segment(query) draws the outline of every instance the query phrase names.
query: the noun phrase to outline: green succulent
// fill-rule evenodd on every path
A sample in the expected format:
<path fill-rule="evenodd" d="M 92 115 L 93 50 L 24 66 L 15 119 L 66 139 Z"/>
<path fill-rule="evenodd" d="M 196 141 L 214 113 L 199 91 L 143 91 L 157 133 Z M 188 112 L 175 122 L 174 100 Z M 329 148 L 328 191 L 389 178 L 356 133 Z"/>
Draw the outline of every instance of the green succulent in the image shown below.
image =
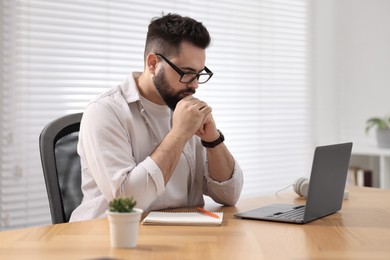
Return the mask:
<path fill-rule="evenodd" d="M 366 122 L 366 127 L 365 131 L 367 135 L 369 131 L 372 127 L 376 126 L 379 129 L 390 129 L 390 116 L 386 116 L 381 118 L 379 117 L 375 117 L 369 118 Z"/>
<path fill-rule="evenodd" d="M 131 212 L 135 211 L 132 209 L 134 208 L 136 204 L 136 199 L 135 201 L 133 197 L 119 197 L 121 198 L 116 198 L 112 200 L 109 204 L 109 211 L 114 212 Z"/>

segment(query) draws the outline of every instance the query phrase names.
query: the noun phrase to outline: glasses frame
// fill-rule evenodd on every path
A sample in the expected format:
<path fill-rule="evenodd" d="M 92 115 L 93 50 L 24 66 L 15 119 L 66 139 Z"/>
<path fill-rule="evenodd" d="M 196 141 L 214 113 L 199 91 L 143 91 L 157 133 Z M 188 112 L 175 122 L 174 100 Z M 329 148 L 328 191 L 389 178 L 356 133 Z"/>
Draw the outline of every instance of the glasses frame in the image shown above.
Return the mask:
<path fill-rule="evenodd" d="M 158 53 L 155 54 L 160 57 L 172 68 L 180 75 L 180 82 L 183 83 L 189 84 L 190 83 L 194 80 L 196 79 L 198 80 L 198 84 L 203 84 L 209 81 L 212 76 L 213 76 L 213 72 L 205 66 L 203 70 L 207 72 L 205 73 L 201 73 L 203 72 L 198 73 L 192 72 L 184 72 L 163 55 Z M 206 81 L 202 82 L 199 82 L 199 77 L 202 75 L 208 75 L 209 77 Z M 188 81 L 182 81 L 182 80 L 185 75 L 195 75 Z"/>

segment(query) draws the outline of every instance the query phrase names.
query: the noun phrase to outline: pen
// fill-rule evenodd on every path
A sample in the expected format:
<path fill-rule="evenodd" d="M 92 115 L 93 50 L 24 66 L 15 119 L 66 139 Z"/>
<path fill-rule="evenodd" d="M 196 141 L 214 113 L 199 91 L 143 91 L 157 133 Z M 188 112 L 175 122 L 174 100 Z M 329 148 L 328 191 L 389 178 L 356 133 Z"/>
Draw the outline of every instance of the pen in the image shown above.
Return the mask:
<path fill-rule="evenodd" d="M 199 208 L 195 208 L 202 213 L 203 213 L 211 217 L 215 218 L 219 218 L 220 217 L 212 212 L 206 210 L 202 208 L 198 207 Z"/>

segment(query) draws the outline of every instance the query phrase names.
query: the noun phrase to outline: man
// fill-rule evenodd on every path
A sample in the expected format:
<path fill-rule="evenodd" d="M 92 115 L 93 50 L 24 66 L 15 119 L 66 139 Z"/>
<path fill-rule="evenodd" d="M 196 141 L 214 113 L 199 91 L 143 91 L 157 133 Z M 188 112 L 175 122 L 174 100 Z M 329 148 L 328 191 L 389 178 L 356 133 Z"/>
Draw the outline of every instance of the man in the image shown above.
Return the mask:
<path fill-rule="evenodd" d="M 243 182 L 242 171 L 223 142 L 224 138 L 221 132 L 217 130 L 210 106 L 193 96 L 199 85 L 209 80 L 213 74 L 205 65 L 206 56 L 205 51 L 210 42 L 210 36 L 206 28 L 200 23 L 190 18 L 173 14 L 169 14 L 153 20 L 148 29 L 144 57 L 144 71 L 140 73 L 134 72 L 120 85 L 99 96 L 88 105 L 84 113 L 80 128 L 78 150 L 81 159 L 82 173 L 82 188 L 84 196 L 81 205 L 72 213 L 71 221 L 85 220 L 105 216 L 109 201 L 116 197 L 125 196 L 133 196 L 137 202 L 137 207 L 147 210 L 153 210 L 200 205 L 204 204 L 203 194 L 210 196 L 214 201 L 226 205 L 235 205 L 240 195 Z"/>

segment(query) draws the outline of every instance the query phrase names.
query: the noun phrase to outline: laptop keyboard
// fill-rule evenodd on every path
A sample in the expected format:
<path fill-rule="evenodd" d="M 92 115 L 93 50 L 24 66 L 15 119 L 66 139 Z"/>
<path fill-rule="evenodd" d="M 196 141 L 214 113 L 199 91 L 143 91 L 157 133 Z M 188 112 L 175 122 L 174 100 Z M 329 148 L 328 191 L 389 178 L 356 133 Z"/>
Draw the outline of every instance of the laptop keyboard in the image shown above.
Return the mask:
<path fill-rule="evenodd" d="M 290 220 L 299 219 L 303 219 L 305 210 L 305 206 L 300 206 L 285 212 L 276 213 L 270 216 L 270 218 L 279 219 L 292 219 Z"/>

